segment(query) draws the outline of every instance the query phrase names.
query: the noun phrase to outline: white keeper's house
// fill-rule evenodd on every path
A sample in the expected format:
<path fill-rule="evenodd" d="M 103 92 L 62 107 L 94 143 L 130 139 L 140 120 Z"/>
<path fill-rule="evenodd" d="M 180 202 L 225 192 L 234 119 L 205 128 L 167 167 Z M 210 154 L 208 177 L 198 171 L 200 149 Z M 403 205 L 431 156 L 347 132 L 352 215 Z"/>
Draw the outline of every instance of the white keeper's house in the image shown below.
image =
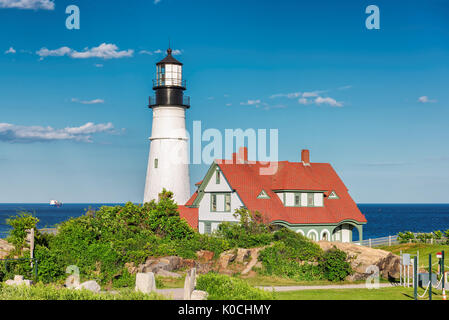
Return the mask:
<path fill-rule="evenodd" d="M 313 240 L 322 240 L 352 242 L 354 230 L 358 232 L 359 240 L 363 240 L 363 226 L 368 222 L 349 194 L 348 190 L 331 165 L 327 163 L 311 163 L 308 149 L 302 151 L 300 162 L 279 161 L 270 165 L 278 167 L 275 173 L 270 175 L 260 175 L 260 168 L 266 168 L 268 164 L 248 160 L 248 152 L 246 148 L 241 148 L 238 154 L 233 154 L 233 160 L 215 160 L 202 181 L 197 184 L 197 189 L 185 205 L 179 206 L 180 216 L 187 220 L 190 225 L 201 233 L 210 233 L 217 229 L 218 225 L 224 221 L 235 222 L 239 221 L 234 215 L 235 209 L 242 208 L 260 212 L 265 222 L 272 224 L 286 227 L 302 234 Z"/>

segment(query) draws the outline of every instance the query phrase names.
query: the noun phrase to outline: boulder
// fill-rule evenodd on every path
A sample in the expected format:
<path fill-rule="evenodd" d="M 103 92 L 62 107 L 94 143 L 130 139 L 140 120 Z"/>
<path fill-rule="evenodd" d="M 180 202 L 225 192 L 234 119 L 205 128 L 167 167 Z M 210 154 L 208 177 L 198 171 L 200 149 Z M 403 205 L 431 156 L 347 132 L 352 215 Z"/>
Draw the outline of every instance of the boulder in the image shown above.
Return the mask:
<path fill-rule="evenodd" d="M 93 280 L 89 281 L 87 281 L 80 284 L 76 289 L 77 290 L 85 289 L 90 291 L 94 293 L 100 293 L 101 289 L 100 285 L 95 281 Z"/>
<path fill-rule="evenodd" d="M 24 277 L 20 275 L 15 275 L 14 278 L 14 280 L 8 280 L 4 283 L 7 285 L 14 286 L 19 286 L 24 285 L 28 287 L 29 287 L 34 283 L 30 280 L 28 280 L 24 279 Z"/>
<path fill-rule="evenodd" d="M 237 251 L 236 262 L 240 263 L 244 263 L 243 262 L 246 258 L 250 257 L 251 253 L 251 250 L 249 249 L 245 249 L 239 248 Z"/>
<path fill-rule="evenodd" d="M 208 294 L 207 292 L 199 290 L 195 290 L 191 293 L 190 300 L 207 300 Z"/>
<path fill-rule="evenodd" d="M 206 250 L 201 250 L 197 252 L 196 253 L 196 254 L 199 260 L 203 262 L 208 262 L 212 260 L 214 256 L 214 252 Z"/>
<path fill-rule="evenodd" d="M 156 290 L 156 285 L 155 280 L 154 273 L 150 272 L 148 273 L 137 273 L 136 277 L 136 281 L 135 290 L 136 291 L 148 294 Z"/>
<path fill-rule="evenodd" d="M 129 263 L 126 263 L 124 266 L 127 270 L 129 274 L 136 274 L 138 270 L 138 269 L 133 262 Z"/>
<path fill-rule="evenodd" d="M 181 260 L 183 259 L 177 256 L 167 256 L 169 257 L 164 257 L 159 259 L 159 263 L 163 263 L 167 265 L 168 267 L 165 269 L 163 270 L 172 271 L 178 269 L 181 264 Z"/>
<path fill-rule="evenodd" d="M 6 241 L 2 239 L 0 239 L 0 259 L 4 259 L 5 258 L 9 255 L 10 252 L 14 250 L 14 246 Z"/>
<path fill-rule="evenodd" d="M 390 252 L 383 250 L 366 247 L 351 243 L 320 241 L 318 243 L 323 250 L 327 251 L 334 247 L 338 248 L 346 253 L 351 264 L 351 266 L 355 273 L 351 278 L 359 280 L 367 278 L 372 273 L 367 273 L 367 268 L 372 265 L 378 266 L 381 276 L 388 279 L 399 278 L 399 270 L 400 258 Z"/>
<path fill-rule="evenodd" d="M 230 251 L 227 251 L 222 253 L 219 258 L 218 264 L 220 269 L 226 269 L 229 263 L 234 261 L 236 257 L 236 255 L 233 250 Z"/>
<path fill-rule="evenodd" d="M 181 264 L 181 268 L 191 268 L 196 267 L 197 263 L 194 259 L 183 259 Z"/>

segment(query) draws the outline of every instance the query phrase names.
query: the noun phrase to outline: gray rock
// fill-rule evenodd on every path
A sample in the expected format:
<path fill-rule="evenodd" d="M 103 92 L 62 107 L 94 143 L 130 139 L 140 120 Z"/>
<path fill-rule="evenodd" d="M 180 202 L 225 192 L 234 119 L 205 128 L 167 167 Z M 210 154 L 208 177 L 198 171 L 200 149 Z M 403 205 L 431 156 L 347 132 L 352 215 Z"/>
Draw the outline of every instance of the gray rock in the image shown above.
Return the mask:
<path fill-rule="evenodd" d="M 95 281 L 91 280 L 80 284 L 76 289 L 77 290 L 85 289 L 90 291 L 94 293 L 99 293 L 101 290 L 101 288 L 99 284 Z"/>
<path fill-rule="evenodd" d="M 156 285 L 155 280 L 154 273 L 150 272 L 146 273 L 137 273 L 136 278 L 136 282 L 135 291 L 136 291 L 148 294 L 156 290 Z"/>
<path fill-rule="evenodd" d="M 207 300 L 208 294 L 207 292 L 199 290 L 194 290 L 191 294 L 190 300 Z"/>
<path fill-rule="evenodd" d="M 24 276 L 19 275 L 15 275 L 14 277 L 14 281 L 17 282 L 22 282 L 24 280 Z"/>

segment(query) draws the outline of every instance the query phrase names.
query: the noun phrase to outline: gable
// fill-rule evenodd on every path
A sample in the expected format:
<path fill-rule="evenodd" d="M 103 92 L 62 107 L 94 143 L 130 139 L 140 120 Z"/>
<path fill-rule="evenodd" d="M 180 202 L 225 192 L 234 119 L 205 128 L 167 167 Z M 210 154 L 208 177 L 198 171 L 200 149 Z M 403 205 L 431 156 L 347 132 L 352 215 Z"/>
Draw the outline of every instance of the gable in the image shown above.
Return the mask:
<path fill-rule="evenodd" d="M 340 199 L 338 195 L 337 195 L 335 191 L 333 191 L 329 194 L 328 199 Z"/>
<path fill-rule="evenodd" d="M 258 196 L 257 198 L 260 199 L 270 199 L 270 197 L 265 190 L 262 190 Z"/>

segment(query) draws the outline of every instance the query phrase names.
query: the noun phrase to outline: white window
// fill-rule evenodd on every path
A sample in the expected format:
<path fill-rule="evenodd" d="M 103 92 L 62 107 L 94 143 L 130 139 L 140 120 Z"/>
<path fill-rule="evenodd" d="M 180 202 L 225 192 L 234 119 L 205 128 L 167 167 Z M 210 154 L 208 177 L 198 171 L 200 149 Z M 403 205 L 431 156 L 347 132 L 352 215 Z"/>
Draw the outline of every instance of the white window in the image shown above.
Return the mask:
<path fill-rule="evenodd" d="M 231 194 L 229 193 L 212 193 L 211 196 L 211 212 L 230 212 L 231 210 Z"/>
<path fill-rule="evenodd" d="M 308 193 L 307 196 L 307 206 L 309 207 L 313 207 L 314 205 L 314 194 L 312 193 Z"/>

